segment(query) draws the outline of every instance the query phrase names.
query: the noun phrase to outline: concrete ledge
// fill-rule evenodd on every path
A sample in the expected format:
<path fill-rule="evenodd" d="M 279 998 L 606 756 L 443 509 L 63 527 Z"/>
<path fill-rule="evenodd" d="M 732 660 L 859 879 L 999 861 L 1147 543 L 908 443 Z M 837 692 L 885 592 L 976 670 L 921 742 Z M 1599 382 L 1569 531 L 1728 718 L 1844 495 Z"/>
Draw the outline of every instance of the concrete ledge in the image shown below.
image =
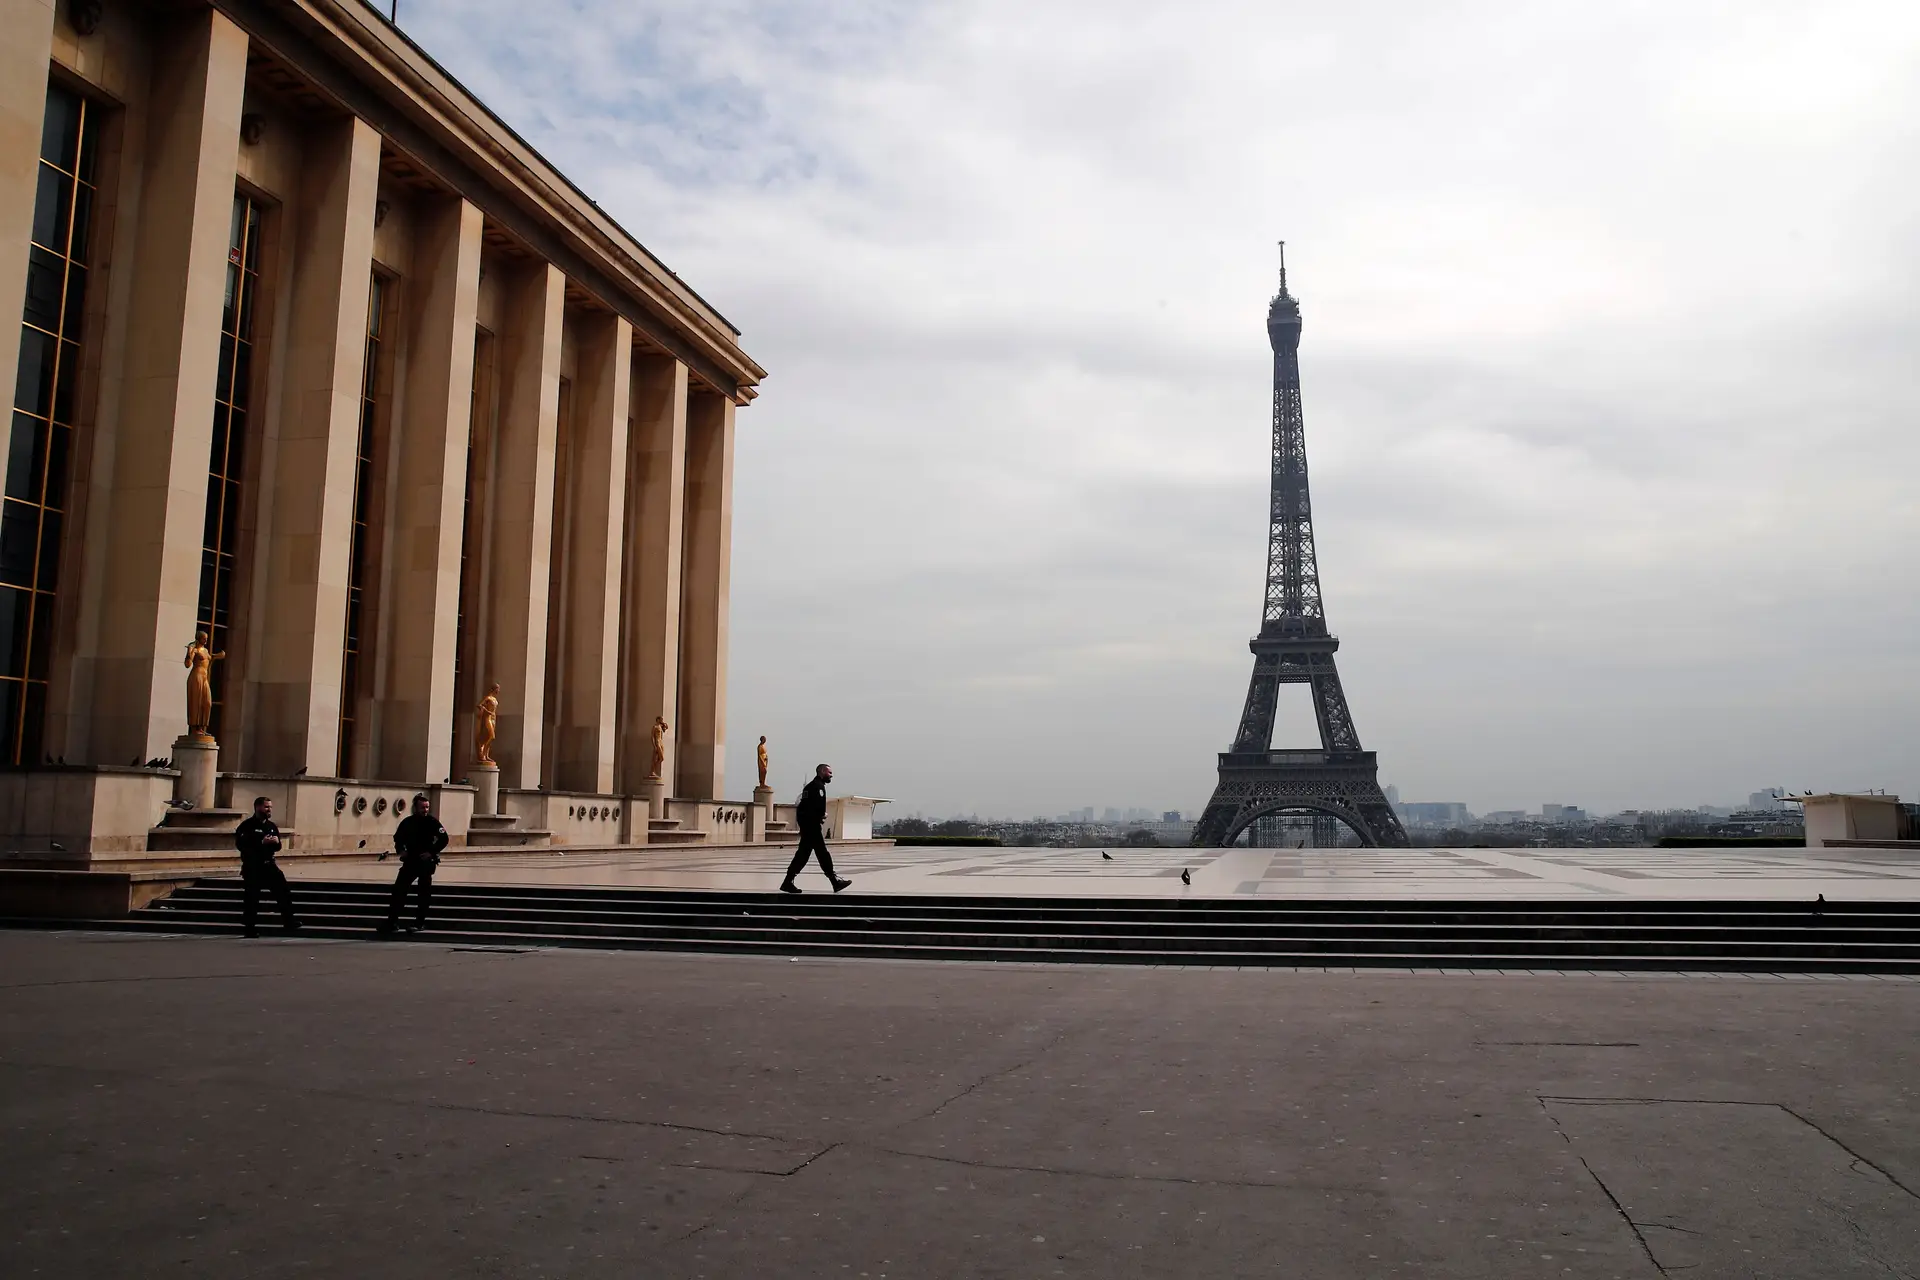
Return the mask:
<path fill-rule="evenodd" d="M 165 896 L 198 877 L 192 871 L 141 872 L 112 872 L 29 869 L 0 869 L 0 915 L 31 918 L 80 919 L 120 918 Z"/>

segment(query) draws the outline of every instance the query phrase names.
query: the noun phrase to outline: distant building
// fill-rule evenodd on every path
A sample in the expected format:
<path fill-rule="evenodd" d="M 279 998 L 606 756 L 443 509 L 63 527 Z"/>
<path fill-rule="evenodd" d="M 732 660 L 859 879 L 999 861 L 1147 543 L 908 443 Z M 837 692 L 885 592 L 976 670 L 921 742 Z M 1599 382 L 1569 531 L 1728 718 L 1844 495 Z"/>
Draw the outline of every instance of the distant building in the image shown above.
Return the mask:
<path fill-rule="evenodd" d="M 1182 821 L 1182 816 L 1181 811 L 1167 811 L 1162 813 L 1161 817 L 1161 821 L 1167 823 L 1178 823 Z"/>
<path fill-rule="evenodd" d="M 1410 802 L 1398 806 L 1397 810 L 1405 823 L 1418 826 L 1456 827 L 1463 826 L 1472 820 L 1466 804 L 1457 802 Z"/>
<path fill-rule="evenodd" d="M 1762 812 L 1777 809 L 1784 793 L 1780 787 L 1768 787 L 1750 794 L 1747 807 L 1748 812 Z"/>
<path fill-rule="evenodd" d="M 1397 808 L 1400 804 L 1400 794 L 1396 785 L 1389 784 L 1384 789 L 1385 796 L 1389 804 Z"/>
<path fill-rule="evenodd" d="M 1512 810 L 1505 811 L 1494 811 L 1487 814 L 1483 820 L 1487 825 L 1507 825 L 1525 821 L 1529 817 L 1524 811 Z"/>

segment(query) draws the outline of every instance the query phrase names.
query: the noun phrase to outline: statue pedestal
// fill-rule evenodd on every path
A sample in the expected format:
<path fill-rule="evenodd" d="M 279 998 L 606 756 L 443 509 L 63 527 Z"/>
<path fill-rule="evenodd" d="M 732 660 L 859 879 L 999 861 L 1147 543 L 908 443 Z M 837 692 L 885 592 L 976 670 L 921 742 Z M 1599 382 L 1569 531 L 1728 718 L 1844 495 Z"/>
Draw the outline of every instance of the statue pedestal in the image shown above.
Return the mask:
<path fill-rule="evenodd" d="M 652 777 L 647 779 L 643 785 L 643 794 L 647 800 L 649 819 L 664 819 L 666 815 L 667 784 L 662 778 Z"/>
<path fill-rule="evenodd" d="M 215 801 L 215 785 L 219 749 L 217 741 L 210 736 L 188 734 L 180 737 L 173 742 L 172 761 L 179 774 L 174 787 L 174 801 L 191 803 L 196 810 L 213 809 Z"/>
<path fill-rule="evenodd" d="M 481 815 L 496 815 L 499 811 L 500 771 L 496 763 L 475 763 L 469 766 L 469 781 L 475 787 L 474 812 Z"/>
<path fill-rule="evenodd" d="M 774 820 L 774 793 L 772 787 L 761 785 L 754 788 L 748 838 L 750 842 L 758 843 L 766 841 L 768 828 Z"/>

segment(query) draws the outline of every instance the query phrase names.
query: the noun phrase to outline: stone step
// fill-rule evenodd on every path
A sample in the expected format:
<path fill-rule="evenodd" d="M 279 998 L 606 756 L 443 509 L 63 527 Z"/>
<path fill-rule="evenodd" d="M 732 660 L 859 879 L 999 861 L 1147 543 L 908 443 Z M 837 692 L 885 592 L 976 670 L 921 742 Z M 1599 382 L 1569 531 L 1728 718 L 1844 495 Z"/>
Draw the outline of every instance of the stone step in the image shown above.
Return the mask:
<path fill-rule="evenodd" d="M 466 848 L 481 848 L 548 846 L 551 841 L 551 831 L 547 829 L 508 827 L 480 827 L 470 826 L 466 839 Z"/>
<path fill-rule="evenodd" d="M 229 833 L 251 812 L 236 809 L 218 808 L 183 810 L 170 807 L 160 822 L 159 827 L 194 830 L 222 829 Z"/>
<path fill-rule="evenodd" d="M 1496 910 L 1479 903 L 1346 902 L 1249 904 L 1230 901 L 948 898 L 895 895 L 683 892 L 602 888 L 445 885 L 437 887 L 427 940 L 720 952 L 1102 963 L 1676 970 L 1700 972 L 1920 972 L 1920 903 L 1826 903 L 1817 916 L 1809 903 L 1700 902 L 1594 904 L 1510 903 Z M 130 916 L 122 928 L 230 934 L 238 929 L 240 890 L 234 880 L 207 880 Z M 308 880 L 296 885 L 301 916 L 318 936 L 362 937 L 385 912 L 385 885 Z"/>

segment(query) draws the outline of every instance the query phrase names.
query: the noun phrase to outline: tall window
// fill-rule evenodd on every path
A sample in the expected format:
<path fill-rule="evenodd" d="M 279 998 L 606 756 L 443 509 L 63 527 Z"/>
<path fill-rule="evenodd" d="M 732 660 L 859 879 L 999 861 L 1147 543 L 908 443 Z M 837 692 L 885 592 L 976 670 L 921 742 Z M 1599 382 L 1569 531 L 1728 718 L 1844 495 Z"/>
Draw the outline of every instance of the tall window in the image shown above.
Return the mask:
<path fill-rule="evenodd" d="M 79 364 L 79 340 L 84 308 L 88 235 L 94 198 L 98 108 L 63 87 L 49 86 L 44 120 L 13 415 L 8 440 L 3 507 L 0 511 L 0 760 L 13 764 L 39 762 L 42 752 L 51 634 Z"/>
<path fill-rule="evenodd" d="M 238 548 L 241 486 L 247 428 L 255 300 L 257 293 L 261 211 L 252 199 L 238 194 L 233 205 L 210 456 L 198 612 L 198 629 L 207 633 L 212 650 L 224 653 L 230 629 L 234 576 Z M 213 711 L 209 731 L 218 736 L 224 703 L 223 666 L 212 667 Z"/>
<path fill-rule="evenodd" d="M 491 464 L 493 404 L 492 389 L 493 335 L 476 327 L 474 369 L 470 399 L 470 420 L 462 515 L 462 533 L 454 663 L 455 704 L 450 759 L 464 760 L 461 737 L 471 728 L 472 708 L 483 690 L 477 689 L 478 642 L 482 609 L 484 520 L 476 520 L 476 506 L 483 515 L 487 507 L 486 486 Z"/>
<path fill-rule="evenodd" d="M 345 629 L 344 633 L 336 775 L 342 777 L 354 777 L 355 745 L 368 561 L 371 548 L 370 519 L 373 491 L 372 477 L 377 389 L 379 382 L 385 283 L 377 272 L 371 279 L 353 497 Z"/>

